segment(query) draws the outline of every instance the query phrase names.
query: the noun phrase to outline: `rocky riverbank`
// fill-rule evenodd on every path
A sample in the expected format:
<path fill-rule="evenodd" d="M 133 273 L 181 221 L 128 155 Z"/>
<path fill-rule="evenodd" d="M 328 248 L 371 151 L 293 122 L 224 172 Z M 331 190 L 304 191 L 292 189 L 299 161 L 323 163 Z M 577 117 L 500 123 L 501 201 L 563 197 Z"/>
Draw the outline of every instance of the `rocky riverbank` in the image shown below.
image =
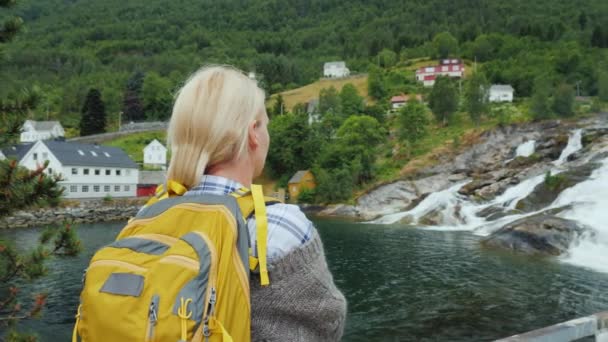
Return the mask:
<path fill-rule="evenodd" d="M 71 202 L 66 203 L 62 206 L 54 208 L 39 208 L 15 212 L 10 216 L 0 219 L 0 229 L 9 229 L 33 227 L 37 227 L 60 223 L 66 220 L 70 220 L 76 223 L 86 223 L 120 221 L 125 221 L 134 216 L 144 203 L 138 199 L 117 199 L 109 202 L 101 200 L 90 200 L 78 202 Z"/>
<path fill-rule="evenodd" d="M 416 174 L 373 189 L 358 198 L 355 205 L 341 205 L 331 206 L 320 212 L 319 216 L 344 217 L 377 223 L 397 223 L 424 226 L 454 227 L 493 234 L 484 245 L 534 253 L 553 255 L 563 253 L 581 234 L 582 228 L 574 222 L 559 217 L 562 211 L 572 212 L 572 207 L 564 206 L 557 208 L 557 203 L 572 201 L 574 208 L 578 205 L 575 199 L 560 200 L 560 195 L 569 189 L 589 180 L 608 162 L 608 112 L 576 122 L 557 120 L 500 127 L 486 132 L 481 135 L 478 143 L 454 155 L 441 156 L 435 165 L 419 170 Z M 596 227 L 585 227 L 586 232 Z"/>

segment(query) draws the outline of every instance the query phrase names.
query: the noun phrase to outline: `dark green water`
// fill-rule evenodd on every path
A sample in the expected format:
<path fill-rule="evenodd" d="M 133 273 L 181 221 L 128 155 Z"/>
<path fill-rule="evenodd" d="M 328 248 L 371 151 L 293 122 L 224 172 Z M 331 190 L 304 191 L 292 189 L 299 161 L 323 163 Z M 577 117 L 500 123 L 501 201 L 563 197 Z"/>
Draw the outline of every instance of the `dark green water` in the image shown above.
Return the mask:
<path fill-rule="evenodd" d="M 319 221 L 317 225 L 325 244 L 328 260 L 337 284 L 344 291 L 349 303 L 349 314 L 344 341 L 486 341 L 533 329 L 600 311 L 608 310 L 608 275 L 546 259 L 537 259 L 485 250 L 478 247 L 478 237 L 466 232 L 440 232 L 394 226 L 366 225 L 332 221 Z M 39 283 L 25 286 L 24 293 L 45 291 L 49 293 L 48 304 L 41 319 L 24 323 L 21 329 L 38 332 L 42 341 L 69 341 L 81 282 L 82 272 L 95 249 L 111 241 L 123 224 L 81 225 L 78 231 L 86 250 L 78 259 L 56 259 L 50 263 L 51 274 Z M 39 231 L 32 229 L 0 234 L 22 247 L 34 245 Z"/>

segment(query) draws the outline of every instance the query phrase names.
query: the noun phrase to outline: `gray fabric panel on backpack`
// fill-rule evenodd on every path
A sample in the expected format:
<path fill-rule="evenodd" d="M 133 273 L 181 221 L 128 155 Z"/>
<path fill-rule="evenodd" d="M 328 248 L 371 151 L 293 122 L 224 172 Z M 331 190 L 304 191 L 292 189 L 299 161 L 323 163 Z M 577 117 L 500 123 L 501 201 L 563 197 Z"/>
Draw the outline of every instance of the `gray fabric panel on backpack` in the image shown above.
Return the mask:
<path fill-rule="evenodd" d="M 200 261 L 199 274 L 182 288 L 175 299 L 173 308 L 173 312 L 176 316 L 181 305 L 180 299 L 184 297 L 184 301 L 188 299 L 192 299 L 192 303 L 188 306 L 188 310 L 193 312 L 190 319 L 195 321 L 200 324 L 206 304 L 204 301 L 207 290 L 208 281 L 211 264 L 211 253 L 204 239 L 196 233 L 188 233 L 180 238 L 189 244 L 196 252 Z"/>
<path fill-rule="evenodd" d="M 206 194 L 204 195 L 190 195 L 173 197 L 161 200 L 150 206 L 142 208 L 135 218 L 140 219 L 154 217 L 164 212 L 173 206 L 184 203 L 193 203 L 215 205 L 220 204 L 226 206 L 236 219 L 238 232 L 237 241 L 237 249 L 248 279 L 249 277 L 249 246 L 250 246 L 248 230 L 237 202 L 233 196 L 225 195 Z"/>
<path fill-rule="evenodd" d="M 161 242 L 150 240 L 143 238 L 132 237 L 128 237 L 111 243 L 108 247 L 119 248 L 127 248 L 132 250 L 136 252 L 149 254 L 154 255 L 162 255 L 170 246 Z"/>
<path fill-rule="evenodd" d="M 128 296 L 139 297 L 143 289 L 144 281 L 144 277 L 140 275 L 128 273 L 111 273 L 100 290 L 100 292 L 108 293 L 118 295 Z"/>

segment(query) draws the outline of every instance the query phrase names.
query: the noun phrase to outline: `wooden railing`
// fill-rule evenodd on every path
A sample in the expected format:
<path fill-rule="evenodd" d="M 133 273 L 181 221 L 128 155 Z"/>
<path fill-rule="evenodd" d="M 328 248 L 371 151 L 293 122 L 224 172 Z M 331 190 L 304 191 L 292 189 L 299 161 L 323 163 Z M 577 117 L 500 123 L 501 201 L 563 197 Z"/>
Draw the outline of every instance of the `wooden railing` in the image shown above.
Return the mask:
<path fill-rule="evenodd" d="M 608 342 L 608 311 L 604 311 L 593 315 L 580 318 L 539 329 L 522 334 L 516 335 L 503 339 L 497 340 L 497 342 L 564 342 L 575 341 L 584 338 L 595 337 L 595 342 Z"/>

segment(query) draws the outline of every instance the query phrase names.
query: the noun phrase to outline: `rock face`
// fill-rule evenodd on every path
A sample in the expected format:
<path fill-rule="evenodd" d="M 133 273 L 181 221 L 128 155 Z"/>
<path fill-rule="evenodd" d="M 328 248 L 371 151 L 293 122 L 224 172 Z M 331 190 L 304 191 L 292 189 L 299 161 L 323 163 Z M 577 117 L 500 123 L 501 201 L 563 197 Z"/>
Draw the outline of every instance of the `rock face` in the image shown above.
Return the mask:
<path fill-rule="evenodd" d="M 136 215 L 143 203 L 137 200 L 118 200 L 108 203 L 101 201 L 91 201 L 83 202 L 75 207 L 60 208 L 38 209 L 30 211 L 18 211 L 7 217 L 0 219 L 0 229 L 7 229 L 33 227 L 37 227 L 61 223 L 65 220 L 71 220 L 75 223 L 89 223 L 100 222 L 125 221 Z"/>
<path fill-rule="evenodd" d="M 592 172 L 601 165 L 597 163 L 588 163 L 549 177 L 543 182 L 537 185 L 531 194 L 517 203 L 516 208 L 517 209 L 524 212 L 531 212 L 539 210 L 548 206 L 557 198 L 562 191 L 588 179 Z"/>
<path fill-rule="evenodd" d="M 560 218 L 548 213 L 543 213 L 525 218 L 515 221 L 504 226 L 483 240 L 482 244 L 489 247 L 495 247 L 514 251 L 527 254 L 548 255 L 559 255 L 567 251 L 570 245 L 575 242 L 584 234 L 593 234 L 592 230 L 579 224 L 576 221 Z"/>

